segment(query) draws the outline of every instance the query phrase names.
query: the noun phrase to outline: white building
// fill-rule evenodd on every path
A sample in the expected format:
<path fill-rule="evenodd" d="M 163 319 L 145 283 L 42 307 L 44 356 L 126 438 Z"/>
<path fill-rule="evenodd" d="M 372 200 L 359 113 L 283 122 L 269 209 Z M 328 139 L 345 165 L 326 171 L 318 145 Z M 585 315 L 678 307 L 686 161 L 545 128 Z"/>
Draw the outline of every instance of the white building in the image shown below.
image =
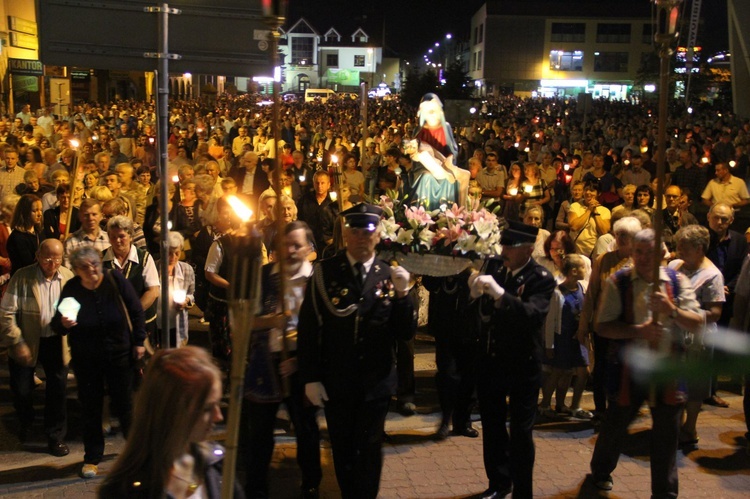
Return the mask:
<path fill-rule="evenodd" d="M 383 72 L 383 51 L 360 26 L 347 29 L 330 27 L 322 34 L 305 19 L 301 18 L 282 33 L 279 50 L 283 55 L 283 67 L 284 81 L 282 85 L 282 91 L 304 92 L 306 88 L 329 88 L 335 91 L 359 91 L 360 82 L 365 82 L 370 86 L 376 86 L 382 81 L 391 82 L 398 79 L 398 74 L 392 75 Z M 390 70 L 390 64 L 386 70 Z"/>

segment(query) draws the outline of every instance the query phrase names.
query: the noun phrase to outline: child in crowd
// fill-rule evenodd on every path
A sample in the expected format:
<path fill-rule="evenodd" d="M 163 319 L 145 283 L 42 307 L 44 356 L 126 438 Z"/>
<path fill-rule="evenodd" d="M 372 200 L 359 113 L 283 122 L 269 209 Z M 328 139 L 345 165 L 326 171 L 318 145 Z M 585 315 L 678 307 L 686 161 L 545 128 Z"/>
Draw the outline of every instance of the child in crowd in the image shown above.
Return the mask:
<path fill-rule="evenodd" d="M 561 270 L 565 280 L 557 287 L 550 303 L 550 309 L 546 320 L 545 333 L 546 356 L 552 369 L 544 383 L 542 401 L 539 409 L 541 415 L 552 418 L 561 415 L 582 419 L 592 419 L 592 413 L 579 407 L 582 395 L 587 382 L 589 361 L 587 348 L 579 342 L 576 335 L 585 292 L 582 282 L 585 275 L 585 263 L 582 257 L 576 254 L 569 254 L 564 258 Z M 564 402 L 573 374 L 576 378 L 573 388 L 573 399 L 570 407 L 566 407 Z M 556 405 L 553 411 L 550 406 L 553 391 L 556 396 Z"/>

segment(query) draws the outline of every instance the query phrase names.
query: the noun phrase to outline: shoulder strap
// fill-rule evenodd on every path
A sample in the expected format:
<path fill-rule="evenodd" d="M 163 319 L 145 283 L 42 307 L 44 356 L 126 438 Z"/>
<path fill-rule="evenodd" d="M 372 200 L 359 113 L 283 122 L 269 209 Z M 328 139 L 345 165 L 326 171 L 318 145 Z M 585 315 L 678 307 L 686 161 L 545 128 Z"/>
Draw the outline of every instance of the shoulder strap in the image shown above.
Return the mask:
<path fill-rule="evenodd" d="M 132 341 L 133 328 L 131 320 L 123 299 L 121 292 L 117 283 L 115 279 L 112 275 L 113 270 L 107 270 L 105 274 L 109 280 L 113 287 L 117 295 L 119 304 L 122 312 L 126 319 L 131 337 Z"/>

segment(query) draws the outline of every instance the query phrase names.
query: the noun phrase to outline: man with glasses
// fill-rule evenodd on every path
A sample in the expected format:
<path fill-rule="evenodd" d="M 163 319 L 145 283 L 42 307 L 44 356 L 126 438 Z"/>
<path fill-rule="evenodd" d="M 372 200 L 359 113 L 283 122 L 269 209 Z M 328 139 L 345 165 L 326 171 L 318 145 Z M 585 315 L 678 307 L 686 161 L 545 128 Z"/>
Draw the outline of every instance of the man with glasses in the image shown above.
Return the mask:
<path fill-rule="evenodd" d="M 10 385 L 15 409 L 20 421 L 19 439 L 23 442 L 29 436 L 34 420 L 33 398 L 35 369 L 37 364 L 42 364 L 46 375 L 45 394 L 44 429 L 48 442 L 48 450 L 53 456 L 62 457 L 70 452 L 64 441 L 67 429 L 66 402 L 66 385 L 70 358 L 66 339 L 55 334 L 50 326 L 62 288 L 69 279 L 73 278 L 73 273 L 61 265 L 63 254 L 63 244 L 57 239 L 45 239 L 37 250 L 37 263 L 18 270 L 11 279 L 0 305 L 0 346 L 10 347 L 9 356 Z"/>
<path fill-rule="evenodd" d="M 729 322 L 733 315 L 734 294 L 743 262 L 748 252 L 747 241 L 743 235 L 729 228 L 734 220 L 734 212 L 731 206 L 725 203 L 716 203 L 709 209 L 708 220 L 710 236 L 710 242 L 708 251 L 706 255 L 721 272 L 724 278 L 726 300 L 721 315 L 716 324 L 720 327 L 728 327 Z M 717 376 L 713 377 L 711 385 L 711 396 L 703 402 L 706 404 L 721 407 L 728 407 L 728 403 L 717 395 Z"/>
<path fill-rule="evenodd" d="M 697 219 L 687 209 L 687 204 L 680 202 L 683 195 L 683 190 L 678 186 L 672 185 L 667 187 L 665 192 L 666 206 L 662 211 L 664 223 L 664 227 L 670 231 L 672 235 L 676 234 L 679 229 L 688 225 L 698 224 Z M 675 253 L 675 244 L 670 240 L 666 241 L 670 252 Z M 670 260 L 676 256 L 672 253 Z"/>

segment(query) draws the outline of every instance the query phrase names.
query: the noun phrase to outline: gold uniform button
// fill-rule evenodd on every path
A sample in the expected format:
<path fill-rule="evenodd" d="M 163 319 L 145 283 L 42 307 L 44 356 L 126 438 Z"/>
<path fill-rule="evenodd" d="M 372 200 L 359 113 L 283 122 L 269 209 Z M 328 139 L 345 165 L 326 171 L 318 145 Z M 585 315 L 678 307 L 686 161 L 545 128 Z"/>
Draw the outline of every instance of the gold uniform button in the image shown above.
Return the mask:
<path fill-rule="evenodd" d="M 331 301 L 334 305 L 338 305 L 340 301 L 338 297 L 333 297 L 331 300 Z"/>

